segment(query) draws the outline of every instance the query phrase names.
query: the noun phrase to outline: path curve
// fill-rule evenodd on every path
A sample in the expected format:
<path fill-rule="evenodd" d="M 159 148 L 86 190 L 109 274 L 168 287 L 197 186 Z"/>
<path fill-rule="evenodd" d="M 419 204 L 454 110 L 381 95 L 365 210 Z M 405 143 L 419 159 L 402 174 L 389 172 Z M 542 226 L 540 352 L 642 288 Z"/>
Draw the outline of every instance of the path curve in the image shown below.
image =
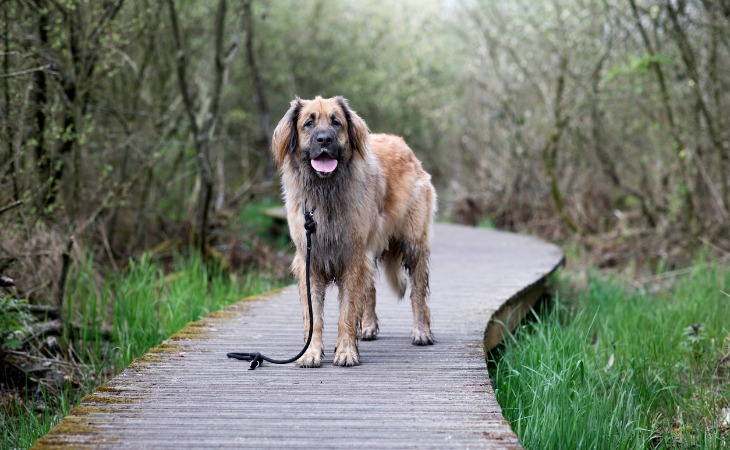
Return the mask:
<path fill-rule="evenodd" d="M 225 358 L 228 351 L 259 351 L 270 356 L 284 358 L 299 351 L 302 336 L 301 311 L 295 287 L 238 303 L 189 326 L 150 352 L 84 400 L 68 417 L 35 444 L 35 449 L 59 446 L 82 448 L 288 448 L 522 448 L 502 415 L 489 379 L 482 344 L 494 345 L 502 331 L 497 326 L 484 333 L 491 318 L 513 324 L 541 294 L 546 277 L 564 261 L 561 249 L 538 239 L 504 232 L 437 223 L 433 240 L 431 290 L 432 328 L 438 344 L 419 348 L 410 344 L 411 314 L 409 301 L 398 302 L 379 277 L 377 306 L 381 333 L 376 341 L 360 342 L 361 366 L 352 368 L 334 367 L 331 360 L 336 334 L 337 301 L 334 289 L 327 293 L 324 342 L 327 354 L 321 369 L 298 369 L 294 365 L 278 366 L 266 363 L 255 371 L 247 371 L 248 363 Z"/>

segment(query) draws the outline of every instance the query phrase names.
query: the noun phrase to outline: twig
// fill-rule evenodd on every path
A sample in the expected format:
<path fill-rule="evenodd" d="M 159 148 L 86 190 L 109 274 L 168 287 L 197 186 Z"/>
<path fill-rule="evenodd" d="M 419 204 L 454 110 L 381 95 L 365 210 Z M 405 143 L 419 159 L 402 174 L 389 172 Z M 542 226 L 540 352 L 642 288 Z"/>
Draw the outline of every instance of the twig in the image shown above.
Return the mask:
<path fill-rule="evenodd" d="M 259 182 L 248 180 L 226 201 L 223 209 L 230 209 L 235 207 L 243 198 L 266 194 L 273 194 L 276 189 L 276 185 L 271 181 L 259 181 Z"/>
<path fill-rule="evenodd" d="M 723 248 L 715 244 L 714 244 L 705 238 L 700 237 L 699 240 L 704 244 L 718 251 L 726 256 L 730 256 L 730 250 L 726 249 Z"/>
<path fill-rule="evenodd" d="M 28 343 L 35 339 L 43 336 L 47 334 L 60 332 L 63 328 L 63 323 L 59 320 L 51 320 L 53 321 L 43 322 L 31 328 L 32 334 L 27 337 L 22 341 L 21 346 L 24 346 Z"/>
<path fill-rule="evenodd" d="M 111 264 L 113 266 L 115 273 L 119 273 L 119 269 L 115 261 L 113 253 L 111 249 L 110 245 L 104 225 L 100 225 L 99 228 L 101 235 L 104 247 Z"/>
<path fill-rule="evenodd" d="M 728 353 L 719 359 L 712 371 L 713 377 L 718 377 L 718 370 L 720 369 L 721 365 L 730 360 L 730 353 Z"/>
<path fill-rule="evenodd" d="M 113 200 L 122 199 L 126 196 L 131 189 L 136 184 L 137 180 L 143 176 L 147 170 L 157 164 L 162 158 L 158 156 L 153 156 L 146 164 L 138 169 L 136 174 L 126 182 L 121 185 L 109 190 L 104 198 L 99 202 L 99 206 L 95 209 L 85 221 L 75 228 L 75 234 L 80 234 L 84 232 L 88 226 L 94 222 L 100 214 L 109 209 L 109 205 Z"/>
<path fill-rule="evenodd" d="M 673 280 L 682 276 L 689 275 L 699 268 L 707 267 L 713 264 L 713 262 L 707 262 L 671 271 L 669 271 L 659 274 L 640 278 L 634 282 L 634 285 L 638 287 L 643 287 L 647 285 L 668 280 Z M 720 260 L 723 262 L 724 258 Z"/>
<path fill-rule="evenodd" d="M 6 353 L 25 358 L 32 361 L 37 361 L 43 363 L 49 363 L 73 368 L 75 364 L 62 360 L 58 359 L 54 359 L 41 356 L 33 355 L 26 352 L 8 349 L 2 350 Z M 22 372 L 26 371 L 16 365 L 11 363 L 11 364 Z M 5 362 L 9 362 L 6 359 Z"/>
<path fill-rule="evenodd" d="M 7 211 L 19 206 L 23 204 L 23 201 L 18 200 L 8 205 L 4 206 L 1 208 L 0 209 L 0 215 L 1 215 Z"/>
<path fill-rule="evenodd" d="M 41 318 L 51 318 L 55 319 L 59 317 L 59 312 L 55 306 L 47 305 L 40 305 L 28 304 L 27 309 L 35 316 Z"/>
<path fill-rule="evenodd" d="M 51 67 L 51 64 L 47 64 L 42 66 L 41 66 L 24 70 L 8 73 L 4 73 L 0 74 L 0 78 L 9 78 L 28 74 L 40 71 L 43 71 Z"/>
<path fill-rule="evenodd" d="M 37 286 L 33 286 L 23 293 L 23 297 L 26 298 L 30 299 L 35 293 L 43 289 L 52 284 L 52 280 L 46 280 L 46 281 Z"/>

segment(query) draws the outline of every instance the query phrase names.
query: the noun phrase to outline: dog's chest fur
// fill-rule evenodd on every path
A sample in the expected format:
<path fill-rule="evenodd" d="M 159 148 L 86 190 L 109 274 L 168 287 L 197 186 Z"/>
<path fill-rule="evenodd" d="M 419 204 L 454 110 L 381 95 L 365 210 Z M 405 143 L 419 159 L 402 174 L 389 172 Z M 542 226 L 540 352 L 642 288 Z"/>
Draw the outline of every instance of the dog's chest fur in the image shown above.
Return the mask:
<path fill-rule="evenodd" d="M 342 172 L 337 177 L 322 180 L 307 176 L 296 179 L 284 180 L 285 196 L 290 222 L 293 215 L 298 218 L 289 226 L 296 227 L 303 226 L 302 205 L 306 198 L 307 209 L 315 208 L 314 218 L 317 223 L 316 233 L 312 235 L 311 270 L 328 281 L 334 281 L 342 278 L 353 257 L 374 257 L 381 241 L 386 242 L 380 235 L 382 226 L 382 202 L 385 187 L 378 181 L 383 178 L 379 176 L 380 167 L 373 156 L 368 163 L 358 166 L 342 167 Z M 302 247 L 304 243 L 294 243 Z"/>
<path fill-rule="evenodd" d="M 317 231 L 312 240 L 311 268 L 329 281 L 341 278 L 344 274 L 340 271 L 349 266 L 350 259 L 359 251 L 360 244 L 356 236 L 352 236 L 352 231 L 346 225 L 351 222 L 342 217 L 350 213 L 341 202 L 332 203 L 332 199 L 320 198 L 315 215 L 317 223 Z"/>

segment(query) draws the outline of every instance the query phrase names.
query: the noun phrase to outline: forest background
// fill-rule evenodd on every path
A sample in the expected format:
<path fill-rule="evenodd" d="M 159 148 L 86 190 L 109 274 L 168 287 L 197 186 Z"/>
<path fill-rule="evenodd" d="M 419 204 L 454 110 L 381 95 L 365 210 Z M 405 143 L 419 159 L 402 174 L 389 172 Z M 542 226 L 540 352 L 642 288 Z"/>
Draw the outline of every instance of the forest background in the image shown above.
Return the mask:
<path fill-rule="evenodd" d="M 27 299 L 31 305 L 57 307 L 62 303 L 68 268 L 90 258 L 99 276 L 125 270 L 128 260 L 144 253 L 161 256 L 192 248 L 228 271 L 264 270 L 286 275 L 286 258 L 275 245 L 247 237 L 246 205 L 279 197 L 278 179 L 269 148 L 272 130 L 294 97 L 344 95 L 373 131 L 403 135 L 430 173 L 439 193 L 440 219 L 536 234 L 574 249 L 584 263 L 631 272 L 678 269 L 692 262 L 699 251 L 727 259 L 730 235 L 730 0 L 519 0 L 507 2 L 452 1 L 278 1 L 0 0 L 0 279 L 8 296 Z"/>

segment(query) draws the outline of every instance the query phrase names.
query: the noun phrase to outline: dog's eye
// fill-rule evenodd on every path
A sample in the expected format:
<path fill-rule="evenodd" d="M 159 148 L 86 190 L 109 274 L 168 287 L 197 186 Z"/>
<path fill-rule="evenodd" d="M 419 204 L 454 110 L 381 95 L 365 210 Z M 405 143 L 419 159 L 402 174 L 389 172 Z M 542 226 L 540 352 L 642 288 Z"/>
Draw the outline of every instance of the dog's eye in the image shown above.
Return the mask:
<path fill-rule="evenodd" d="M 335 126 L 342 126 L 342 122 L 337 117 L 333 117 L 332 120 L 332 124 Z"/>
<path fill-rule="evenodd" d="M 308 128 L 312 126 L 313 126 L 314 120 L 311 118 L 307 120 L 303 125 L 304 128 Z"/>

